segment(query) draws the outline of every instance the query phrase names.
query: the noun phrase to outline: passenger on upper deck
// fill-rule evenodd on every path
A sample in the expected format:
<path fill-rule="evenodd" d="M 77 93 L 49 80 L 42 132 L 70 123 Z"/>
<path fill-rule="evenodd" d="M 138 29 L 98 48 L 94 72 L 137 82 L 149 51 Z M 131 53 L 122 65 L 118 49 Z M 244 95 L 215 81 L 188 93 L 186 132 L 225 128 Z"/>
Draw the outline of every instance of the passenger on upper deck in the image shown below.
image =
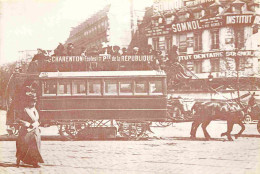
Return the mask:
<path fill-rule="evenodd" d="M 57 56 L 64 56 L 65 54 L 65 49 L 62 43 L 59 43 L 59 44 L 55 50 L 54 51 L 54 55 Z"/>
<path fill-rule="evenodd" d="M 71 43 L 69 43 L 67 47 L 67 55 L 69 56 L 73 56 L 74 54 L 74 45 Z"/>
<path fill-rule="evenodd" d="M 46 56 L 44 55 L 44 51 L 42 49 L 38 48 L 38 50 L 37 48 L 38 52 L 33 58 L 28 67 L 27 72 L 31 73 L 35 73 L 43 71 L 45 68 L 45 64 Z"/>
<path fill-rule="evenodd" d="M 45 60 L 45 58 L 44 51 L 41 49 L 39 48 L 37 49 L 38 53 L 33 57 L 32 61 L 40 61 Z"/>
<path fill-rule="evenodd" d="M 143 62 L 141 62 L 135 61 L 137 62 L 133 62 L 132 65 L 131 69 L 134 70 L 143 70 Z M 142 53 L 139 49 L 138 47 L 134 47 L 132 51 L 132 54 L 135 55 L 142 55 Z"/>

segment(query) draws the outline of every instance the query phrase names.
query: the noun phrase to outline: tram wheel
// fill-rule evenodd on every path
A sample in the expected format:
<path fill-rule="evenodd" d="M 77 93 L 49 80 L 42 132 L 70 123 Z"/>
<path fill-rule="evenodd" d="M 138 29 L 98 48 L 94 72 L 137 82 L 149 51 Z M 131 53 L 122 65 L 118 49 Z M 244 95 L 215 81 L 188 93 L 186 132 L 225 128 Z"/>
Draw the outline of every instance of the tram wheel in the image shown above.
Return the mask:
<path fill-rule="evenodd" d="M 59 133 L 62 137 L 66 137 L 67 138 L 72 139 L 76 138 L 78 131 L 79 130 L 77 130 L 75 125 L 70 125 L 70 124 L 68 125 L 60 125 L 58 126 L 59 132 Z"/>
<path fill-rule="evenodd" d="M 257 124 L 257 129 L 260 134 L 260 119 Z"/>
<path fill-rule="evenodd" d="M 125 138 L 134 140 L 138 140 L 142 138 L 148 138 L 146 131 L 151 131 L 149 127 L 149 123 L 137 123 L 121 122 L 117 122 L 118 126 L 118 131 L 121 136 Z"/>
<path fill-rule="evenodd" d="M 173 122 L 156 122 L 156 124 L 155 122 L 156 126 L 161 127 L 167 127 L 173 124 L 171 123 Z"/>

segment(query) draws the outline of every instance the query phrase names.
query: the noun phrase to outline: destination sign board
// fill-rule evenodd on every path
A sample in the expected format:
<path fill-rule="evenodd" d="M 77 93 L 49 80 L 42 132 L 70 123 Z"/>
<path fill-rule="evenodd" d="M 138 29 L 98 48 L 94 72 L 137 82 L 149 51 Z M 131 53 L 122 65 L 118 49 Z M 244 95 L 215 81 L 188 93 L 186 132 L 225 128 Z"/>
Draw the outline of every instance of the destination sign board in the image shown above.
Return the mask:
<path fill-rule="evenodd" d="M 77 62 L 110 62 L 108 61 L 115 62 L 150 62 L 154 61 L 154 59 L 153 55 L 124 55 L 120 56 L 106 55 L 99 56 L 101 55 L 97 56 L 53 56 L 49 58 L 48 59 L 47 61 L 51 63 L 58 63 Z"/>

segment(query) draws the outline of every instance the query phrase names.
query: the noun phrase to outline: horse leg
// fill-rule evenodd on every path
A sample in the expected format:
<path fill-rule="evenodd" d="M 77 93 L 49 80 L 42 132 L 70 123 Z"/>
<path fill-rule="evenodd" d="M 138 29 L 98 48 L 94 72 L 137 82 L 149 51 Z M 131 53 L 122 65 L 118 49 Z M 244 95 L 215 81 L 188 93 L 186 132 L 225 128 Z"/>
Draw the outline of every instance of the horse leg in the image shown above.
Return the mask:
<path fill-rule="evenodd" d="M 211 137 L 210 136 L 206 129 L 209 124 L 211 121 L 212 120 L 206 120 L 206 121 L 202 123 L 202 128 L 204 135 L 206 139 L 206 140 L 210 140 Z"/>
<path fill-rule="evenodd" d="M 234 137 L 237 139 L 240 135 L 241 137 L 241 135 L 245 129 L 245 127 L 243 123 L 241 122 L 243 121 L 239 121 L 238 123 L 241 127 L 241 129 L 239 133 L 234 135 L 236 136 Z"/>
<path fill-rule="evenodd" d="M 232 136 L 231 138 L 231 133 L 233 128 L 234 122 L 228 121 L 227 124 L 227 130 L 226 134 L 229 141 L 233 141 Z"/>
<path fill-rule="evenodd" d="M 191 136 L 190 137 L 191 139 L 195 139 L 196 137 L 196 133 L 197 129 L 201 123 L 199 120 L 194 120 L 194 123 L 193 121 L 190 134 Z"/>
<path fill-rule="evenodd" d="M 225 132 L 221 134 L 221 137 L 226 136 L 227 136 L 227 132 Z M 228 121 L 227 124 L 229 124 Z"/>

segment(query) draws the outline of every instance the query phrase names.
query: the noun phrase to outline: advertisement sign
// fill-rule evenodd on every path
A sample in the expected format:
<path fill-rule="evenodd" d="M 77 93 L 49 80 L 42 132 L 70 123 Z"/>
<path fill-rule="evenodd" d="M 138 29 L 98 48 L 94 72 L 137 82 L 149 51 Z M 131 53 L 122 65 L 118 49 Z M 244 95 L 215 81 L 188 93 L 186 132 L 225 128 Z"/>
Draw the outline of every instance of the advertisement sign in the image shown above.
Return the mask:
<path fill-rule="evenodd" d="M 255 20 L 255 16 L 251 14 L 245 14 L 237 15 L 239 14 L 235 14 L 231 15 L 226 15 L 225 18 L 225 24 L 228 25 L 246 24 L 253 24 L 254 20 Z"/>
<path fill-rule="evenodd" d="M 165 25 L 148 28 L 146 30 L 146 35 L 147 37 L 170 34 L 171 32 L 176 33 L 183 32 L 200 30 L 204 29 L 208 29 L 232 25 L 250 25 L 255 24 L 259 25 L 260 23 L 260 17 L 259 15 L 247 14 L 240 14 L 242 15 L 236 14 L 232 14 L 234 15 L 218 16 L 210 18 L 200 19 L 182 22 L 176 23 L 174 23 L 170 25 Z"/>
<path fill-rule="evenodd" d="M 170 27 L 167 25 L 163 25 L 165 26 L 158 26 L 150 28 L 147 28 L 146 31 L 146 36 L 149 37 L 154 36 L 165 35 L 170 34 L 170 29 L 169 31 Z"/>
<path fill-rule="evenodd" d="M 218 75 L 220 77 L 238 77 L 236 76 L 243 77 L 247 77 L 251 74 L 249 74 L 244 71 L 237 71 L 239 72 L 235 71 L 226 71 L 222 72 L 219 72 Z"/>
<path fill-rule="evenodd" d="M 192 31 L 197 30 L 210 28 L 219 27 L 223 25 L 223 18 L 219 16 L 219 17 L 208 18 L 206 19 L 201 19 L 190 21 L 183 22 L 179 23 L 172 24 L 172 31 L 175 33 L 179 32 Z"/>
<path fill-rule="evenodd" d="M 237 57 L 235 56 L 242 57 L 255 57 L 259 55 L 259 52 L 251 50 L 243 50 L 239 51 L 227 51 L 209 52 L 205 53 L 191 54 L 177 56 L 179 61 L 188 60 L 207 59 L 213 58 L 230 57 Z"/>

